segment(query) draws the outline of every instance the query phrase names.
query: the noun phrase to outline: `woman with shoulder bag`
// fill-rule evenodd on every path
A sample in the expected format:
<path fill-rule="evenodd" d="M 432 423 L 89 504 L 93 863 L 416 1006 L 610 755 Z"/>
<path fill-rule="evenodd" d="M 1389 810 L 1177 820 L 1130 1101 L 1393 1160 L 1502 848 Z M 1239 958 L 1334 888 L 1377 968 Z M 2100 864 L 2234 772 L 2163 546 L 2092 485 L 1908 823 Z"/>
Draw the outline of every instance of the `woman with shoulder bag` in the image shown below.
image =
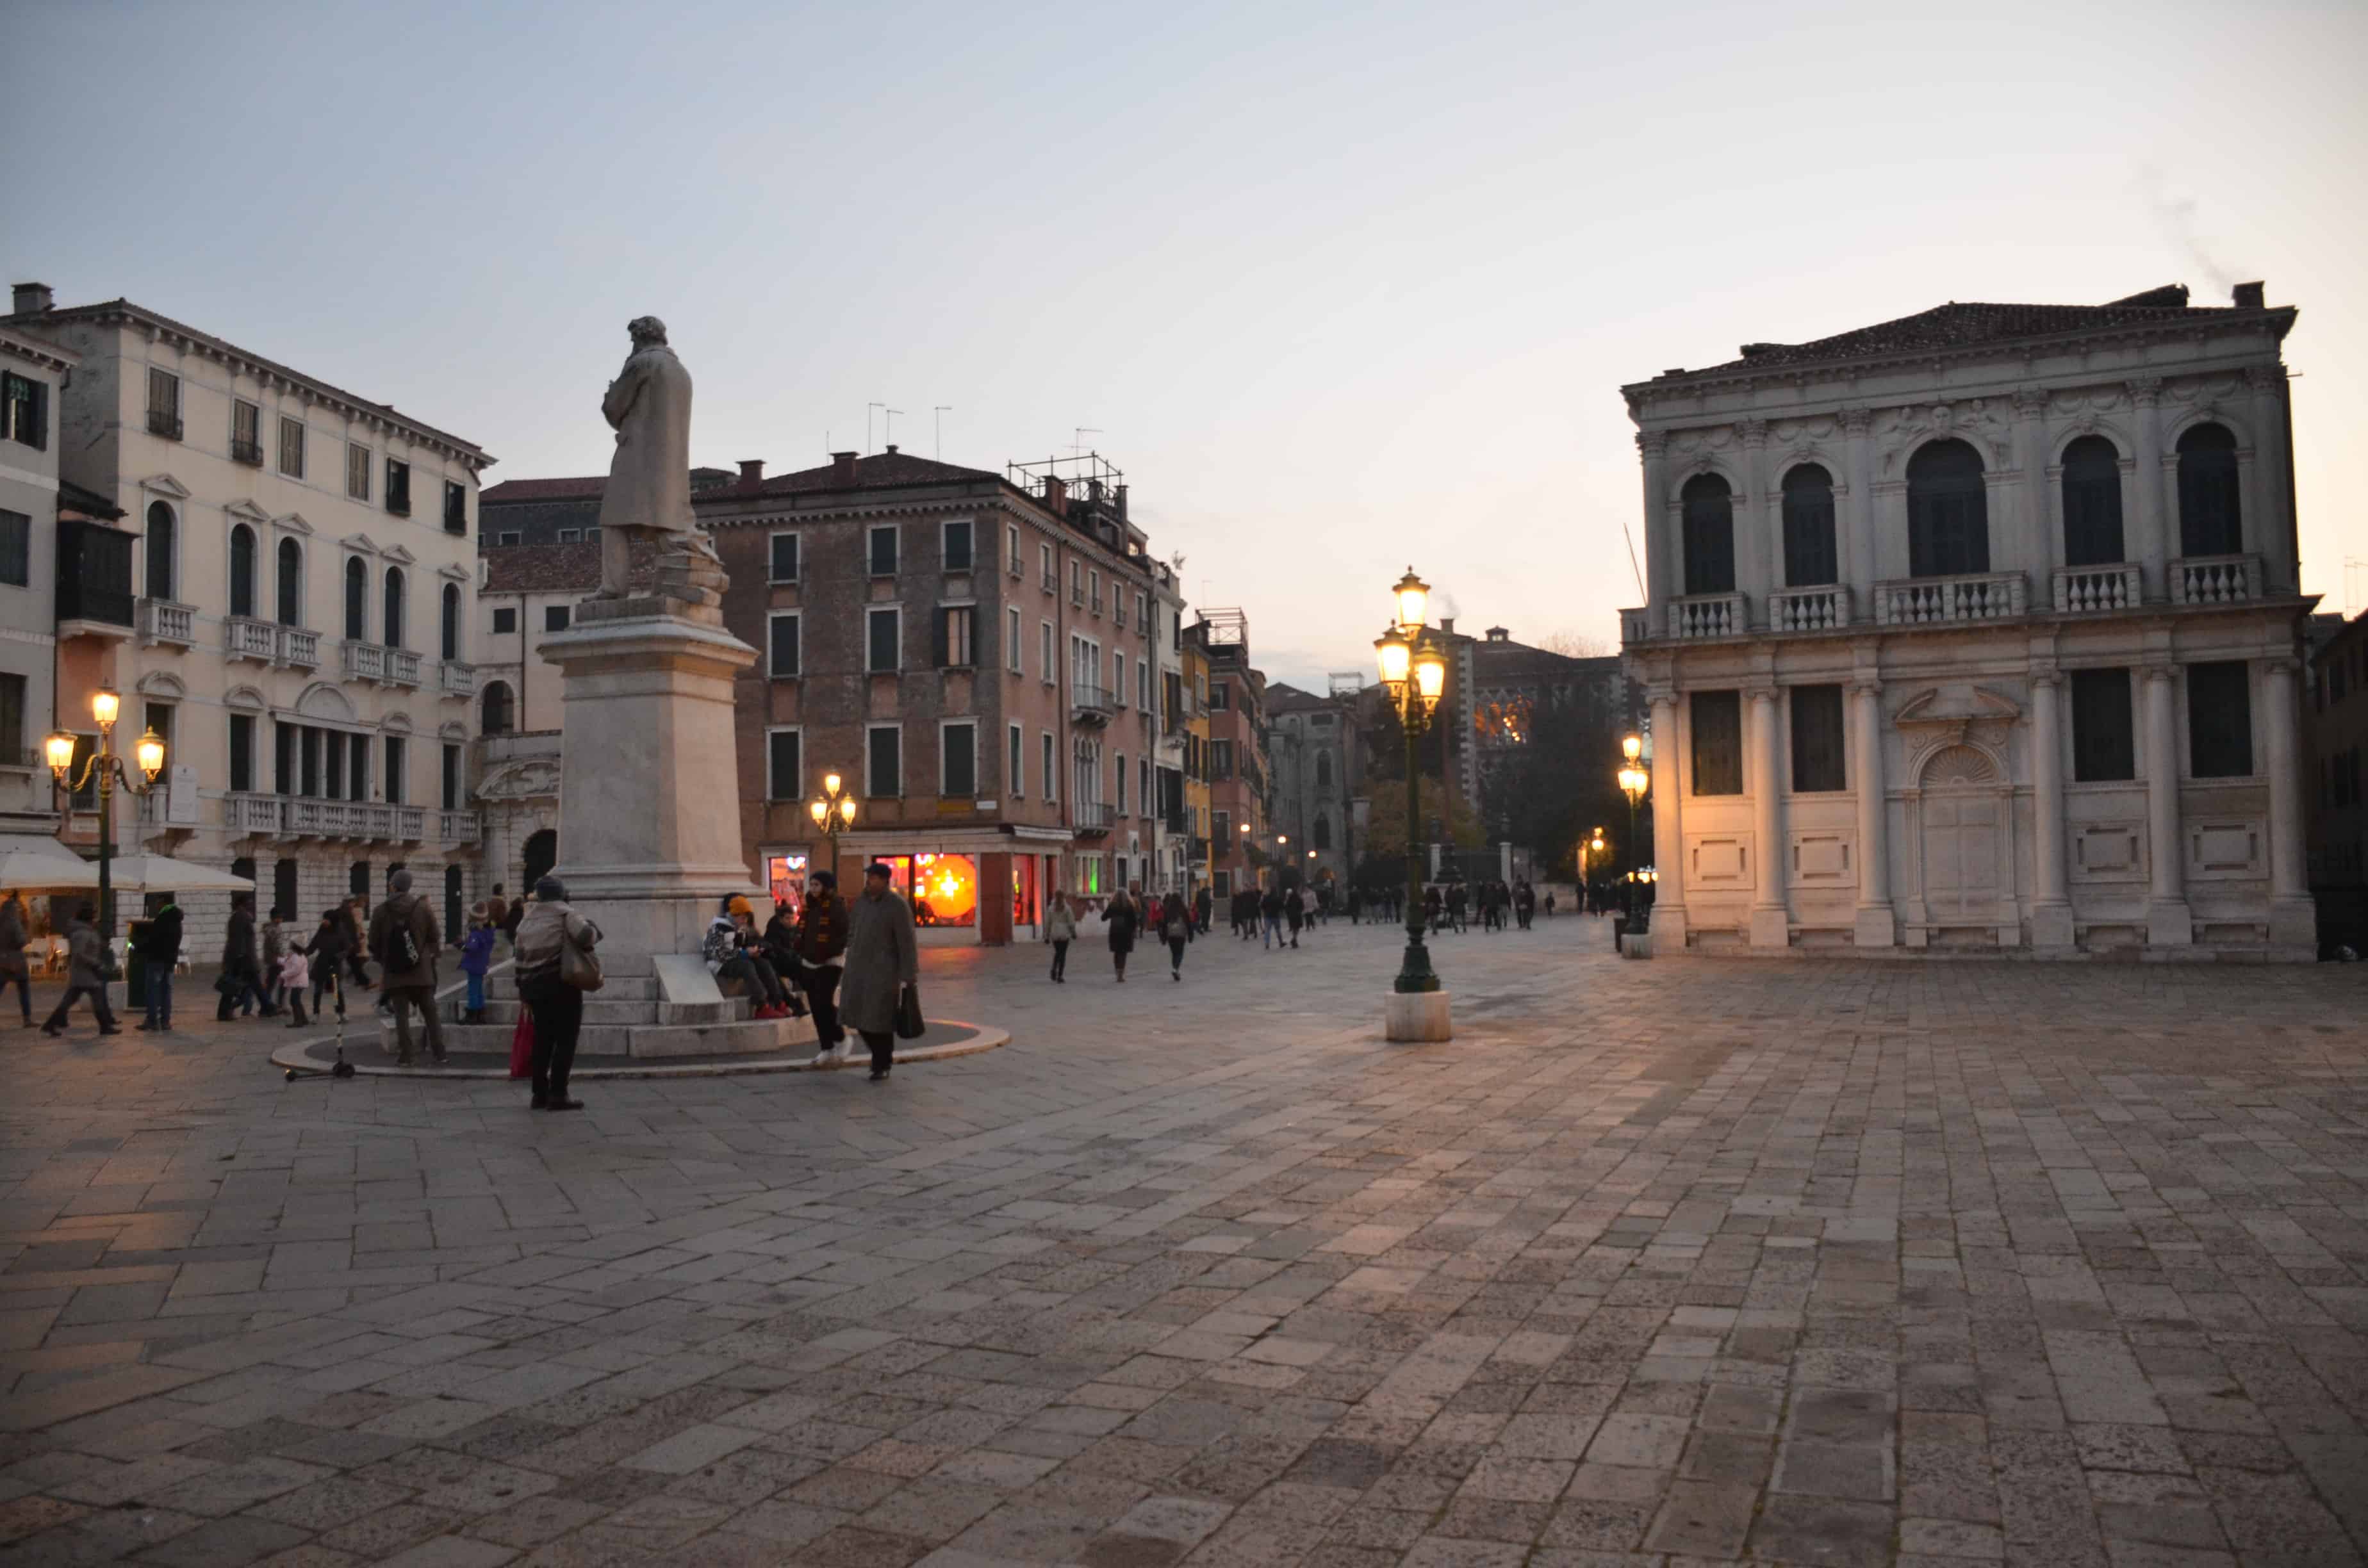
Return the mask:
<path fill-rule="evenodd" d="M 1123 983 L 1127 959 L 1133 947 L 1141 918 L 1138 907 L 1132 902 L 1123 889 L 1115 889 L 1101 914 L 1102 920 L 1109 925 L 1108 944 L 1113 959 L 1116 981 Z"/>
<path fill-rule="evenodd" d="M 1160 910 L 1162 932 L 1171 955 L 1171 980 L 1180 983 L 1180 969 L 1186 946 L 1192 934 L 1192 920 L 1181 894 L 1171 891 L 1166 897 Z"/>
<path fill-rule="evenodd" d="M 564 884 L 547 875 L 535 884 L 533 904 L 518 925 L 514 944 L 517 980 L 521 1000 L 532 1010 L 533 1041 L 530 1069 L 533 1108 L 557 1111 L 581 1108 L 581 1102 L 568 1097 L 567 1086 L 580 1031 L 585 993 L 598 989 L 603 980 L 593 950 L 601 937 L 597 927 L 567 906 Z"/>

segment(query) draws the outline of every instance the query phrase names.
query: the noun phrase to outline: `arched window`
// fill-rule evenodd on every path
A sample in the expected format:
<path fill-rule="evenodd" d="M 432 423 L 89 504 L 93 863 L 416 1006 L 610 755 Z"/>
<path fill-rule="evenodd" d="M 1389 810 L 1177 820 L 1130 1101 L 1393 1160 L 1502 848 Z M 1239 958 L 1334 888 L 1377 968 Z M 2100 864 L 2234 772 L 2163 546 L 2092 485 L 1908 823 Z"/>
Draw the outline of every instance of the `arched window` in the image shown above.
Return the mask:
<path fill-rule="evenodd" d="M 233 527 L 230 540 L 230 570 L 229 611 L 233 616 L 252 617 L 256 614 L 256 541 L 253 530 L 244 523 Z"/>
<path fill-rule="evenodd" d="M 176 519 L 171 506 L 162 500 L 150 505 L 147 513 L 145 585 L 146 597 L 171 601 L 175 597 Z"/>
<path fill-rule="evenodd" d="M 461 601 L 461 594 L 457 585 L 449 583 L 444 585 L 441 596 L 440 657 L 449 663 L 460 660 Z"/>
<path fill-rule="evenodd" d="M 2195 426 L 2183 434 L 2177 444 L 2181 556 L 2190 557 L 2235 554 L 2243 551 L 2239 476 L 2235 437 L 2217 423 Z"/>
<path fill-rule="evenodd" d="M 1941 439 L 1925 444 L 1909 460 L 1907 472 L 1911 577 L 1928 577 L 1986 573 L 1990 570 L 1987 517 L 1987 498 L 1982 460 L 1973 447 L 1959 439 Z"/>
<path fill-rule="evenodd" d="M 359 557 L 348 557 L 345 570 L 344 636 L 348 642 L 367 642 L 367 569 Z"/>
<path fill-rule="evenodd" d="M 1785 585 L 1798 587 L 1832 585 L 1839 581 L 1832 483 L 1827 471 L 1816 464 L 1801 464 L 1789 471 L 1782 481 Z"/>
<path fill-rule="evenodd" d="M 303 558 L 301 545 L 294 539 L 283 539 L 277 548 L 277 578 L 276 582 L 277 619 L 280 624 L 292 627 L 302 624 L 302 599 Z"/>
<path fill-rule="evenodd" d="M 481 733 L 486 735 L 505 734 L 513 731 L 515 721 L 512 693 L 507 683 L 494 680 L 485 687 L 482 699 Z"/>
<path fill-rule="evenodd" d="M 1327 815 L 1319 812 L 1315 819 L 1313 836 L 1313 847 L 1318 851 L 1329 851 L 1332 847 L 1331 825 Z"/>
<path fill-rule="evenodd" d="M 1735 587 L 1734 544 L 1731 491 L 1725 478 L 1706 472 L 1688 480 L 1681 492 L 1684 592 L 1687 596 L 1732 593 Z"/>
<path fill-rule="evenodd" d="M 385 574 L 383 596 L 383 641 L 386 646 L 399 649 L 404 647 L 404 578 L 400 567 L 389 567 Z"/>
<path fill-rule="evenodd" d="M 556 860 L 556 835 L 554 829 L 543 828 L 529 835 L 522 846 L 524 879 L 522 887 L 529 892 L 539 880 L 551 870 Z"/>
<path fill-rule="evenodd" d="M 2118 563 L 2125 560 L 2119 452 L 2109 439 L 2093 434 L 2075 440 L 2066 449 L 2062 462 L 2062 498 L 2066 566 L 2077 567 Z"/>
<path fill-rule="evenodd" d="M 1331 756 L 1328 752 L 1317 752 L 1315 761 L 1315 782 L 1318 789 L 1327 790 L 1332 787 L 1333 780 L 1332 774 Z"/>

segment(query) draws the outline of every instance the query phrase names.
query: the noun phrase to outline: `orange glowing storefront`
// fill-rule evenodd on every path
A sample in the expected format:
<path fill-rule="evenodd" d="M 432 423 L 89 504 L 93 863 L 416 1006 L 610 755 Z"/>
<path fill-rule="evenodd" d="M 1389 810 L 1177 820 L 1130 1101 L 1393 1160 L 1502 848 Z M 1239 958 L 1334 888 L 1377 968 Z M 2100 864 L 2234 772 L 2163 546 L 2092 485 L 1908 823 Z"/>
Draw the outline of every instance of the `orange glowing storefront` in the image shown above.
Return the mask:
<path fill-rule="evenodd" d="M 975 943 L 995 946 L 1037 938 L 1045 893 L 1062 886 L 1062 868 L 1071 835 L 1065 829 L 962 829 L 936 835 L 936 843 L 916 842 L 917 835 L 892 831 L 842 834 L 838 846 L 842 892 L 859 892 L 863 866 L 875 860 L 890 866 L 893 888 L 912 905 L 922 942 L 932 945 Z M 786 881 L 791 855 L 772 850 L 766 857 L 768 872 L 778 867 Z M 805 858 L 798 856 L 795 880 L 802 891 Z"/>

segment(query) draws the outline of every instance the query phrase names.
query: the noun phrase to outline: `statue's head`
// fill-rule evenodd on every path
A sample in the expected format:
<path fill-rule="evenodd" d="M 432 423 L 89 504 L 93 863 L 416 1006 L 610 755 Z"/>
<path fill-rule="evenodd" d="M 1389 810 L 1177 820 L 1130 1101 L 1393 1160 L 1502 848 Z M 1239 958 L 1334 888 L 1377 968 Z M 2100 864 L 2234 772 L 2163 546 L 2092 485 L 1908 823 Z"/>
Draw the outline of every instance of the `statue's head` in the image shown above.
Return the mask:
<path fill-rule="evenodd" d="M 646 315 L 634 319 L 628 324 L 628 332 L 637 348 L 655 345 L 662 346 L 666 343 L 666 330 L 663 322 L 655 316 Z"/>

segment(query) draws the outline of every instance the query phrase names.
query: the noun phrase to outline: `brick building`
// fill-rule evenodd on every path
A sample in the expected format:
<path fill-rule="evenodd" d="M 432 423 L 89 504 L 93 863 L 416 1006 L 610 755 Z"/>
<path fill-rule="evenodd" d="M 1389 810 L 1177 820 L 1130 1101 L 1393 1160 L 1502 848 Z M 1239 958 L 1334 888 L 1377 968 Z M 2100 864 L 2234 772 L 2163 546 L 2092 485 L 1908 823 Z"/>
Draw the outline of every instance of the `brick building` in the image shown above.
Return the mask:
<path fill-rule="evenodd" d="M 1239 887 L 1261 881 L 1250 852 L 1254 846 L 1262 859 L 1275 851 L 1269 805 L 1270 770 L 1267 747 L 1266 676 L 1249 664 L 1247 619 L 1238 608 L 1207 611 L 1185 634 L 1207 667 L 1207 733 L 1206 769 L 1210 812 L 1210 879 L 1214 897 L 1224 899 Z"/>

